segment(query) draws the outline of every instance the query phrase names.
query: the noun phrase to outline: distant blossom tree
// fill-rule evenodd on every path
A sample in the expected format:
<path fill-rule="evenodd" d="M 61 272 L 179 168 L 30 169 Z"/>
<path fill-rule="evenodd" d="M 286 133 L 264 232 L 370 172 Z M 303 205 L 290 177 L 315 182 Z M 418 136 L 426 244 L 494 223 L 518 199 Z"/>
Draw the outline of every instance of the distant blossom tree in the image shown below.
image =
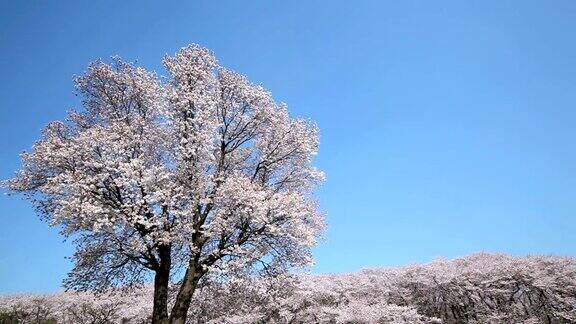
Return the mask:
<path fill-rule="evenodd" d="M 358 273 L 313 275 L 285 275 L 258 277 L 235 277 L 225 281 L 206 280 L 193 296 L 187 324 L 306 323 L 329 323 L 340 324 L 363 323 L 427 324 L 488 323 L 545 323 L 549 324 L 576 323 L 576 257 L 542 256 L 515 257 L 498 254 L 480 253 L 453 260 L 438 260 L 430 263 L 391 268 L 366 269 Z M 147 285 L 142 288 L 119 292 L 114 290 L 100 294 L 71 292 L 43 295 L 0 295 L 0 323 L 112 323 L 135 324 L 147 323 L 152 307 L 152 287 Z"/>
<path fill-rule="evenodd" d="M 23 166 L 14 178 L 5 183 L 11 191 L 25 193 L 52 225 L 61 226 L 63 235 L 73 237 L 77 250 L 74 256 L 75 266 L 64 283 L 67 288 L 78 290 L 101 290 L 111 287 L 145 281 L 151 273 L 154 279 L 152 323 L 184 323 L 195 291 L 202 277 L 241 274 L 281 273 L 292 267 L 308 265 L 311 261 L 310 247 L 314 245 L 324 226 L 324 218 L 314 199 L 313 190 L 323 180 L 323 174 L 311 165 L 318 148 L 317 128 L 311 122 L 290 117 L 286 106 L 275 103 L 268 91 L 252 84 L 244 77 L 220 66 L 211 52 L 197 45 L 189 45 L 163 61 L 169 75 L 166 79 L 116 58 L 111 65 L 99 61 L 91 64 L 85 74 L 75 79 L 76 88 L 83 99 L 84 109 L 70 112 L 67 120 L 50 123 L 31 151 L 22 154 Z M 172 304 L 168 302 L 170 282 L 177 282 L 178 291 Z"/>

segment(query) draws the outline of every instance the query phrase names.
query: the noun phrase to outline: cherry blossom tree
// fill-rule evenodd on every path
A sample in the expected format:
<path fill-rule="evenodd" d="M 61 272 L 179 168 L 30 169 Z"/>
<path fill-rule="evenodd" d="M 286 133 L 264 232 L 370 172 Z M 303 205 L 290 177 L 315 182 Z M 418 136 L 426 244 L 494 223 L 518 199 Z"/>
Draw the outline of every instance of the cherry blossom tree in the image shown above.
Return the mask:
<path fill-rule="evenodd" d="M 50 123 L 30 152 L 22 153 L 23 168 L 6 185 L 12 191 L 26 194 L 50 224 L 61 227 L 64 235 L 73 238 L 77 248 L 74 258 L 75 265 L 65 282 L 65 287 L 77 290 L 101 290 L 120 285 L 144 282 L 153 274 L 153 323 L 184 323 L 195 291 L 202 279 L 209 276 L 223 278 L 240 273 L 244 275 L 279 274 L 291 268 L 311 264 L 310 247 L 314 245 L 323 228 L 324 218 L 314 199 L 313 191 L 323 178 L 323 174 L 311 165 L 318 148 L 318 130 L 312 122 L 290 117 L 286 106 L 275 102 L 264 87 L 251 84 L 245 77 L 220 66 L 211 52 L 197 45 L 189 45 L 173 56 L 166 56 L 163 61 L 169 77 L 161 78 L 147 70 L 116 58 L 111 65 L 100 61 L 91 64 L 85 74 L 75 79 L 76 89 L 83 99 L 83 109 L 70 112 L 67 119 Z M 171 282 L 178 282 L 178 291 L 169 311 L 168 295 Z"/>

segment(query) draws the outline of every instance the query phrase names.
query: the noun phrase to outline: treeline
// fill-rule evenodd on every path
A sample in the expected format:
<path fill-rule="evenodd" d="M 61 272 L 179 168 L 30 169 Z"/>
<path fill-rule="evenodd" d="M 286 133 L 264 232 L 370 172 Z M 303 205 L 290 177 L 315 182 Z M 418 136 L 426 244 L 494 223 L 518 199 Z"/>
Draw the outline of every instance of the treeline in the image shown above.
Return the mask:
<path fill-rule="evenodd" d="M 259 279 L 236 279 L 228 282 L 206 281 L 195 298 L 188 317 L 190 323 L 572 323 L 576 322 L 576 258 L 547 256 L 514 257 L 497 254 L 476 254 L 460 259 L 394 268 L 370 269 L 351 274 L 339 275 L 308 275 Z M 68 292 L 49 295 L 13 295 L 0 297 L 0 323 L 149 323 L 151 312 L 151 287 L 111 292 L 99 294 Z"/>

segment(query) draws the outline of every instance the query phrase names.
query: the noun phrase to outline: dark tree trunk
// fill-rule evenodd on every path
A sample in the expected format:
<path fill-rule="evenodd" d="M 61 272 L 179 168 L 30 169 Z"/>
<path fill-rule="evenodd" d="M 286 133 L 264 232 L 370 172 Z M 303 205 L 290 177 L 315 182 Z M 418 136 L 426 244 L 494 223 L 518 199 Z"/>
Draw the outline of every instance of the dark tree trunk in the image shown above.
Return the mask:
<path fill-rule="evenodd" d="M 203 274 L 198 267 L 197 260 L 192 260 L 189 264 L 184 277 L 173 308 L 170 315 L 170 324 L 185 324 L 192 297 L 197 286 L 199 280 Z"/>
<path fill-rule="evenodd" d="M 170 246 L 161 246 L 159 249 L 160 262 L 159 267 L 155 274 L 154 283 L 154 296 L 152 322 L 154 324 L 168 324 L 168 290 L 170 274 L 171 260 L 171 252 Z"/>

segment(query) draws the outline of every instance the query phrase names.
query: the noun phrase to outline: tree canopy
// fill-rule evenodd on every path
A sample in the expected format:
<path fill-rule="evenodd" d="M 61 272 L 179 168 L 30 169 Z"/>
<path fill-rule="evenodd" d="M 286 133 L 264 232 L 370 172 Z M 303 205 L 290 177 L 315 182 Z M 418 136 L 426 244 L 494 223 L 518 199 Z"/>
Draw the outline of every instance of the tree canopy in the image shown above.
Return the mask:
<path fill-rule="evenodd" d="M 75 79 L 76 89 L 83 99 L 83 109 L 70 112 L 67 119 L 50 123 L 31 151 L 22 154 L 23 167 L 7 185 L 12 191 L 26 193 L 51 224 L 61 226 L 64 235 L 73 237 L 78 249 L 74 256 L 75 265 L 65 282 L 65 287 L 80 290 L 102 290 L 110 287 L 145 281 L 154 273 L 154 322 L 183 323 L 198 282 L 207 275 L 223 277 L 240 274 L 278 274 L 292 267 L 311 264 L 310 247 L 314 245 L 324 226 L 324 218 L 314 199 L 313 190 L 323 179 L 323 174 L 311 165 L 319 144 L 317 127 L 310 121 L 290 117 L 286 105 L 276 103 L 265 88 L 252 84 L 243 76 L 221 66 L 210 51 L 197 45 L 189 45 L 173 56 L 166 56 L 163 61 L 169 77 L 161 78 L 154 73 L 117 58 L 110 64 L 100 61 L 90 64 L 87 72 Z M 170 280 L 179 282 L 179 292 L 170 313 L 167 308 L 168 287 Z"/>

